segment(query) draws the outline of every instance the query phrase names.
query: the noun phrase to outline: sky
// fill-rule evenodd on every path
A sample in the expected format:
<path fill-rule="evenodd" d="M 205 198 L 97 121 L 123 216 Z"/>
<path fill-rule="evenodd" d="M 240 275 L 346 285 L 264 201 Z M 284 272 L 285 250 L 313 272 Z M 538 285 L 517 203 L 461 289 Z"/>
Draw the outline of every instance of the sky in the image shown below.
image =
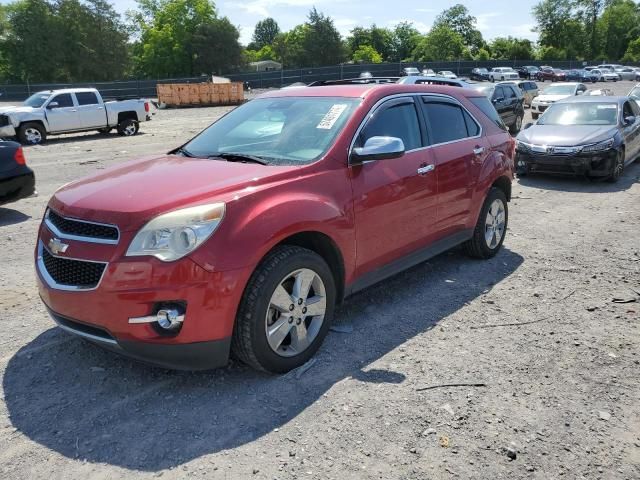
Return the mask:
<path fill-rule="evenodd" d="M 366 1 L 344 0 L 216 0 L 215 5 L 220 16 L 227 16 L 233 24 L 240 28 L 242 44 L 250 42 L 255 24 L 266 17 L 274 17 L 283 32 L 304 22 L 310 9 L 314 6 L 321 12 L 331 17 L 337 29 L 346 37 L 354 26 L 368 26 L 374 23 L 381 27 L 392 27 L 402 21 L 410 21 L 421 33 L 427 33 L 437 15 L 443 10 L 459 2 L 453 1 L 435 0 L 428 3 L 420 0 L 370 0 Z M 467 0 L 462 2 L 477 19 L 477 26 L 487 41 L 499 36 L 513 36 L 537 40 L 537 35 L 531 31 L 535 23 L 530 12 L 537 0 Z M 135 0 L 110 0 L 121 13 L 136 7 Z"/>

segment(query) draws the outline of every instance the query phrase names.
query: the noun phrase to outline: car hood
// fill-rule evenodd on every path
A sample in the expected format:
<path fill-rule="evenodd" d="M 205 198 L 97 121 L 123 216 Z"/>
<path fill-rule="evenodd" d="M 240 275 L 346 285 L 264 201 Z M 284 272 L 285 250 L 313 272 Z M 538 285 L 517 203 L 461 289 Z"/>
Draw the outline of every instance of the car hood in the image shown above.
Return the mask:
<path fill-rule="evenodd" d="M 558 101 L 571 96 L 572 95 L 560 94 L 551 95 L 549 94 L 541 94 L 537 97 L 537 101 L 553 102 Z"/>
<path fill-rule="evenodd" d="M 282 180 L 301 167 L 283 166 L 273 166 L 208 159 L 189 158 L 173 155 L 165 155 L 143 159 L 114 167 L 64 186 L 55 193 L 50 202 L 50 206 L 63 215 L 103 223 L 115 223 L 124 231 L 136 229 L 158 214 L 200 203 L 235 200 L 266 186 Z"/>
<path fill-rule="evenodd" d="M 609 125 L 599 126 L 582 125 L 576 126 L 540 125 L 534 125 L 529 128 L 521 131 L 517 138 L 518 140 L 528 144 L 537 145 L 560 146 L 575 146 L 593 143 L 606 140 L 613 137 L 618 130 L 614 127 Z"/>
<path fill-rule="evenodd" d="M 30 113 L 35 110 L 37 110 L 32 107 L 24 106 L 6 106 L 0 108 L 0 114 L 5 113 Z"/>

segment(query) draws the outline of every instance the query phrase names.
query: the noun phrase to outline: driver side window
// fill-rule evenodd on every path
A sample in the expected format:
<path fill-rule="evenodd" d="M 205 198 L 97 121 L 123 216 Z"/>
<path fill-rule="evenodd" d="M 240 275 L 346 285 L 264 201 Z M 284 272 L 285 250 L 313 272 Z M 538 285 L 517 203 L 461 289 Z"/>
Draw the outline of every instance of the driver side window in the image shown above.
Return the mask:
<path fill-rule="evenodd" d="M 52 99 L 50 103 L 55 102 L 59 103 L 58 104 L 58 105 L 51 108 L 61 108 L 72 107 L 74 106 L 73 101 L 71 94 L 60 94 L 58 95 L 57 95 Z"/>
<path fill-rule="evenodd" d="M 631 107 L 630 103 L 628 101 L 624 103 L 623 108 L 623 118 L 625 118 L 631 116 L 635 116 Z"/>
<path fill-rule="evenodd" d="M 379 136 L 386 136 L 400 138 L 403 142 L 405 147 L 405 151 L 409 151 L 422 147 L 422 139 L 417 114 L 414 103 L 402 103 L 397 105 L 393 105 L 389 107 L 378 110 L 361 131 L 359 135 L 355 146 L 360 147 L 364 146 L 367 140 L 372 137 Z"/>

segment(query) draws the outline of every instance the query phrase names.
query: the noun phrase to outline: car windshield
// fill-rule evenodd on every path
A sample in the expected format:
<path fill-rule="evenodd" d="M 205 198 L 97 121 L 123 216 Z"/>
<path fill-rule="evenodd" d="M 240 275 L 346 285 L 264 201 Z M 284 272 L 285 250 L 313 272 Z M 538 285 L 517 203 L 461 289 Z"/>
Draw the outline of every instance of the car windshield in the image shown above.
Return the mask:
<path fill-rule="evenodd" d="M 636 86 L 629 92 L 628 96 L 636 100 L 640 100 L 640 86 Z"/>
<path fill-rule="evenodd" d="M 486 73 L 489 71 L 485 68 L 479 68 L 475 70 L 478 72 L 482 73 Z"/>
<path fill-rule="evenodd" d="M 618 107 L 616 103 L 582 102 L 573 102 L 569 103 L 559 103 L 551 106 L 538 121 L 538 125 L 617 125 L 617 117 Z"/>
<path fill-rule="evenodd" d="M 486 96 L 490 98 L 493 94 L 495 87 L 492 85 L 483 85 L 479 86 L 474 86 L 473 88 Z"/>
<path fill-rule="evenodd" d="M 541 94 L 548 95 L 573 95 L 575 91 L 575 86 L 571 85 L 553 85 L 546 88 Z"/>
<path fill-rule="evenodd" d="M 240 160 L 243 155 L 257 158 L 268 165 L 295 165 L 311 163 L 322 156 L 328 149 L 356 107 L 361 103 L 360 99 L 336 97 L 283 97 L 277 98 L 256 99 L 232 111 L 214 123 L 180 149 L 182 155 L 206 158 L 232 154 Z"/>
<path fill-rule="evenodd" d="M 24 101 L 22 105 L 34 108 L 38 108 L 42 106 L 51 95 L 49 92 L 39 92 L 34 94 Z"/>

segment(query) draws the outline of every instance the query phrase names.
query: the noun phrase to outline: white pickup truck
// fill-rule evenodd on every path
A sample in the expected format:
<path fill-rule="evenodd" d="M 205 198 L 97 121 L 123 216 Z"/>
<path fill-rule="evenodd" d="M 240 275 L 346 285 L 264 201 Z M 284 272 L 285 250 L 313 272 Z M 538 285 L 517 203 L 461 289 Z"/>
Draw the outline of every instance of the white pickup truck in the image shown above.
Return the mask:
<path fill-rule="evenodd" d="M 499 81 L 512 80 L 519 80 L 519 74 L 514 70 L 510 67 L 494 67 L 489 73 L 489 78 L 491 82 Z"/>
<path fill-rule="evenodd" d="M 125 136 L 135 135 L 139 129 L 139 122 L 151 120 L 150 106 L 149 101 L 143 100 L 110 101 L 104 102 L 99 92 L 91 87 L 37 92 L 23 102 L 22 106 L 16 106 L 0 108 L 0 138 L 16 137 L 22 144 L 33 145 L 43 143 L 48 135 L 62 134 L 95 130 L 105 134 L 116 128 L 119 134 Z"/>

